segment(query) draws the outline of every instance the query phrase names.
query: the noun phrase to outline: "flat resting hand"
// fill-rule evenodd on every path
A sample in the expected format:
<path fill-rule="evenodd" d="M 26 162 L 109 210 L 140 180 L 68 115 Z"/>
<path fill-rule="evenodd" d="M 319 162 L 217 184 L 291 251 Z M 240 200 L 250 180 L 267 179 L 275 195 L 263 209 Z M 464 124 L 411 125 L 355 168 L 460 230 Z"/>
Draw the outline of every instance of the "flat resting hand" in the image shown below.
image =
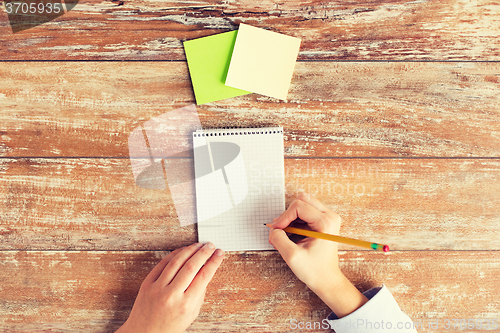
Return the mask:
<path fill-rule="evenodd" d="M 185 331 L 198 315 L 204 298 L 207 286 L 223 260 L 224 254 L 223 250 L 217 249 L 210 243 L 204 244 L 198 243 L 175 250 L 162 259 L 148 275 L 143 282 L 129 317 L 125 323 L 115 333 L 123 333 L 136 332 L 147 333 L 180 333 Z"/>

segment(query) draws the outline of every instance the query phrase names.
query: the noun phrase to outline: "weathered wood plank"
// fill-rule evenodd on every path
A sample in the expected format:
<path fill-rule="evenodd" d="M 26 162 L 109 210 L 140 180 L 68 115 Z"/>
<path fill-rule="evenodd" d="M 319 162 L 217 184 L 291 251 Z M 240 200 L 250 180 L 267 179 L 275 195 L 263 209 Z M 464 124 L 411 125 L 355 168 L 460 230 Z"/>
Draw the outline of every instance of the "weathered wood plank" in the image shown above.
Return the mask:
<path fill-rule="evenodd" d="M 255 94 L 202 105 L 198 108 L 203 125 L 209 127 L 283 125 L 285 130 L 285 156 L 348 156 L 378 156 L 500 157 L 500 96 L 499 89 L 500 63 L 353 63 L 303 62 L 297 64 L 287 103 Z M 3 63 L 0 67 L 0 156 L 80 156 L 127 157 L 128 153 L 127 139 L 130 132 L 145 121 L 164 113 L 193 103 L 194 99 L 186 64 L 182 62 L 109 63 L 95 62 L 75 63 L 58 62 L 54 63 Z"/>
<path fill-rule="evenodd" d="M 500 181 L 500 160 L 396 159 L 285 159 L 286 195 L 288 204 L 300 190 L 312 193 L 343 217 L 342 233 L 347 237 L 363 238 L 389 244 L 391 249 L 406 250 L 442 249 L 457 250 L 500 250 L 500 199 L 498 192 Z M 0 160 L 0 249 L 57 250 L 75 249 L 92 250 L 169 250 L 197 241 L 195 226 L 180 227 L 169 190 L 147 190 L 135 185 L 129 161 L 125 159 L 42 159 Z M 342 245 L 341 249 L 353 249 Z"/>
<path fill-rule="evenodd" d="M 297 2 L 293 1 L 278 2 L 272 1 L 192 1 L 185 3 L 174 1 L 110 1 L 89 0 L 81 2 L 70 12 L 49 23 L 21 32 L 13 34 L 5 14 L 0 16 L 0 58 L 16 60 L 60 60 L 161 59 L 165 60 L 185 59 L 181 41 L 236 29 L 241 22 L 302 38 L 300 59 L 399 60 L 497 60 L 500 55 L 500 43 L 498 37 L 498 28 L 500 24 L 500 6 L 494 2 L 483 0 L 474 1 L 460 0 L 434 1 L 374 1 L 370 2 L 322 1 L 314 0 Z"/>
<path fill-rule="evenodd" d="M 30 332 L 110 332 L 124 321 L 128 315 L 142 280 L 165 253 L 161 252 L 68 252 L 64 251 L 50 252 L 1 251 L 0 256 L 0 327 L 1 331 Z M 383 253 L 348 251 L 340 253 L 341 268 L 346 276 L 362 291 L 384 284 L 390 289 L 401 307 L 414 322 L 420 322 L 426 327 L 418 332 L 428 332 L 428 321 L 439 319 L 441 327 L 446 319 L 484 319 L 499 318 L 500 258 L 498 251 L 475 252 L 439 252 L 424 251 Z M 229 254 L 208 288 L 201 314 L 192 326 L 190 332 L 209 332 L 213 329 L 225 332 L 238 332 L 250 330 L 254 332 L 282 332 L 290 330 L 290 319 L 308 322 L 320 321 L 331 312 L 307 287 L 296 278 L 276 251 Z M 449 332 L 442 327 L 432 332 Z M 324 332 L 324 330 L 311 330 L 311 332 Z"/>

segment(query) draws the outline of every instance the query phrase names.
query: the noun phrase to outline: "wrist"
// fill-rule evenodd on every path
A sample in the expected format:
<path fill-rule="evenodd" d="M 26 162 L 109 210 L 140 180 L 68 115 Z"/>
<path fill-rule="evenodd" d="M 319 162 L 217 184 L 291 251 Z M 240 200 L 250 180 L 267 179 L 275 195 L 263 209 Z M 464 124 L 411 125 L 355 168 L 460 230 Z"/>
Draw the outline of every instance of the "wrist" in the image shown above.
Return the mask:
<path fill-rule="evenodd" d="M 131 333 L 132 331 L 132 329 L 131 331 L 128 324 L 128 320 L 114 333 Z"/>
<path fill-rule="evenodd" d="M 345 285 L 346 282 L 348 282 L 347 278 L 344 276 L 339 267 L 336 267 L 332 273 L 332 271 L 324 272 L 322 278 L 318 279 L 311 283 L 307 283 L 308 287 L 317 295 L 321 298 L 331 294 L 339 290 L 341 291 Z"/>
<path fill-rule="evenodd" d="M 369 300 L 340 272 L 340 276 L 336 276 L 331 283 L 327 282 L 317 291 L 313 290 L 318 296 L 337 316 L 339 318 L 346 316 L 355 311 L 367 302 Z"/>

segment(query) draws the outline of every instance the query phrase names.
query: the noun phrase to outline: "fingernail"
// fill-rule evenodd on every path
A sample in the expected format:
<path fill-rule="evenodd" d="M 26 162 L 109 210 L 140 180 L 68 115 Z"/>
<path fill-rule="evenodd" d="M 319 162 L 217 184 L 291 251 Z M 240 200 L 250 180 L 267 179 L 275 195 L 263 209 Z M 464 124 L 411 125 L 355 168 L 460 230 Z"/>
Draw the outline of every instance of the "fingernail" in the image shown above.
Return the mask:
<path fill-rule="evenodd" d="M 205 245 L 210 249 L 214 249 L 216 247 L 211 243 L 210 242 Z"/>
<path fill-rule="evenodd" d="M 219 256 L 223 256 L 224 252 L 223 250 L 219 249 L 216 251 L 216 255 Z"/>
<path fill-rule="evenodd" d="M 203 246 L 203 244 L 201 243 L 197 243 L 196 242 L 195 247 L 199 248 Z"/>

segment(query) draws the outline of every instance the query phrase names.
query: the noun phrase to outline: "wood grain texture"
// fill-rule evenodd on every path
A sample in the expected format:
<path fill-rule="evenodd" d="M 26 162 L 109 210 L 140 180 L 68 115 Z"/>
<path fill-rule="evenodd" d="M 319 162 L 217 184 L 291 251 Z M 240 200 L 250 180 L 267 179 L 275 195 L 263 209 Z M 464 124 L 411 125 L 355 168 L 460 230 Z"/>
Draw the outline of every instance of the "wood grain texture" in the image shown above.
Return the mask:
<path fill-rule="evenodd" d="M 204 127 L 282 125 L 285 131 L 285 154 L 289 157 L 381 157 L 500 157 L 500 82 L 500 63 L 353 63 L 303 62 L 297 64 L 287 103 L 255 94 L 207 104 L 197 107 Z M 129 156 L 127 140 L 131 131 L 149 119 L 195 102 L 186 63 L 146 62 L 111 63 L 103 62 L 57 63 L 3 63 L 0 67 L 0 80 L 4 83 L 0 88 L 0 157 L 33 156 L 56 157 L 125 157 Z"/>
<path fill-rule="evenodd" d="M 5 251 L 0 253 L 0 300 L 0 329 L 5 332 L 112 332 L 127 318 L 142 280 L 165 253 L 148 251 L 90 252 L 59 251 L 55 252 Z M 498 251 L 476 252 L 439 252 L 422 251 L 382 253 L 349 251 L 339 253 L 341 267 L 345 275 L 362 291 L 384 284 L 389 288 L 402 308 L 414 322 L 420 322 L 425 326 L 418 332 L 430 332 L 427 328 L 429 321 L 436 319 L 468 318 L 479 319 L 499 318 L 500 258 Z M 331 312 L 307 287 L 294 276 L 276 251 L 229 254 L 209 285 L 201 314 L 188 331 L 197 332 L 221 331 L 226 332 L 280 332 L 289 331 L 290 319 L 302 321 L 321 321 Z M 442 328 L 433 332 L 450 332 Z M 325 330 L 310 330 L 314 332 L 325 332 Z M 455 278 L 460 271 L 460 279 Z"/>
<path fill-rule="evenodd" d="M 300 59 L 366 60 L 496 60 L 500 55 L 500 43 L 498 37 L 498 28 L 500 24 L 500 7 L 498 3 L 486 0 L 406 1 L 401 0 L 360 2 L 354 1 L 253 1 L 249 0 L 236 2 L 220 1 L 132 1 L 89 0 L 81 2 L 71 11 L 53 21 L 25 31 L 13 34 L 3 7 L 0 17 L 0 58 L 16 60 L 124 60 L 137 59 L 184 60 L 182 41 L 236 29 L 241 22 L 297 37 L 302 39 Z"/>
<path fill-rule="evenodd" d="M 363 238 L 390 245 L 393 250 L 500 250 L 500 200 L 498 193 L 500 182 L 500 160 L 367 159 L 285 159 L 287 204 L 291 202 L 300 190 L 314 194 L 343 218 L 342 232 L 346 237 Z M 0 162 L 0 249 L 51 250 L 170 250 L 197 241 L 196 226 L 180 227 L 169 190 L 147 190 L 135 185 L 129 161 L 125 159 L 79 159 L 36 159 L 4 160 Z M 342 244 L 341 249 L 353 249 Z"/>
<path fill-rule="evenodd" d="M 488 0 L 402 1 L 253 1 L 197 0 L 185 2 L 166 0 L 152 1 L 85 0 L 57 20 L 13 35 L 0 1 L 0 197 L 0 332 L 19 333 L 113 332 L 126 319 L 144 277 L 166 252 L 197 241 L 196 226 L 180 227 L 170 192 L 144 189 L 135 185 L 131 170 L 127 140 L 130 132 L 151 118 L 195 102 L 181 42 L 236 29 L 241 22 L 301 38 L 302 43 L 287 102 L 253 94 L 198 106 L 203 127 L 282 125 L 285 131 L 286 202 L 290 203 L 299 191 L 309 191 L 342 216 L 342 235 L 390 244 L 392 251 L 386 254 L 340 246 L 340 265 L 345 275 L 362 291 L 386 283 L 404 312 L 423 326 L 417 332 L 445 332 L 443 319 L 500 319 L 500 198 L 497 193 L 500 183 L 500 38 L 500 4 Z M 290 332 L 290 319 L 306 322 L 319 322 L 330 313 L 326 306 L 297 279 L 275 251 L 230 253 L 209 286 L 202 311 L 189 332 Z M 439 330 L 428 329 L 429 321 L 439 319 Z"/>

